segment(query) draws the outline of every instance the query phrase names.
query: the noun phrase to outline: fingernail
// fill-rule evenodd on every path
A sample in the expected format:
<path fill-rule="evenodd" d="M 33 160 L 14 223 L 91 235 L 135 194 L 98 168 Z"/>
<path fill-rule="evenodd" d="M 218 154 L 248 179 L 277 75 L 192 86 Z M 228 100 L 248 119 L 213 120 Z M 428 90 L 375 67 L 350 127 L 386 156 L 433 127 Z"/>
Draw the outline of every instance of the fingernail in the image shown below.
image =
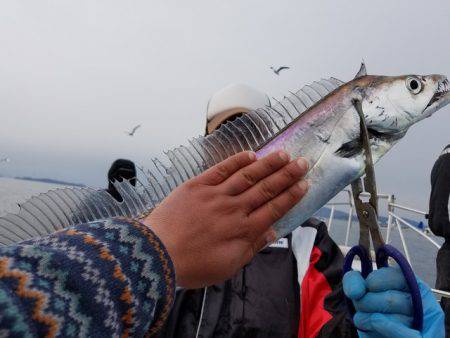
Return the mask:
<path fill-rule="evenodd" d="M 309 167 L 308 161 L 304 158 L 299 158 L 297 161 L 298 166 L 304 171 L 307 171 Z"/>
<path fill-rule="evenodd" d="M 286 152 L 282 151 L 281 151 L 278 153 L 280 158 L 284 161 L 289 161 L 290 157 L 289 156 Z"/>
<path fill-rule="evenodd" d="M 249 159 L 253 161 L 256 160 L 256 153 L 254 152 L 248 152 Z"/>
<path fill-rule="evenodd" d="M 303 191 L 302 192 L 306 193 L 309 189 L 310 185 L 308 181 L 306 180 L 301 180 L 298 184 L 299 188 Z"/>

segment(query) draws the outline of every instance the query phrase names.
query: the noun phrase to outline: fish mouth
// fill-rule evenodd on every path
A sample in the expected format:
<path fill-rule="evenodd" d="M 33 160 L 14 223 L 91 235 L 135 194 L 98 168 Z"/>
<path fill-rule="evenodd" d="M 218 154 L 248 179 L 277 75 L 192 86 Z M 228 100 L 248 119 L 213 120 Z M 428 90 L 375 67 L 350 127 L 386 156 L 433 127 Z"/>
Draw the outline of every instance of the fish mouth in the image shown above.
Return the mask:
<path fill-rule="evenodd" d="M 428 113 L 430 114 L 441 108 L 445 105 L 449 103 L 450 103 L 450 89 L 449 82 L 447 78 L 446 78 L 438 83 L 438 87 L 435 93 L 426 107 L 424 111 L 424 113 Z"/>

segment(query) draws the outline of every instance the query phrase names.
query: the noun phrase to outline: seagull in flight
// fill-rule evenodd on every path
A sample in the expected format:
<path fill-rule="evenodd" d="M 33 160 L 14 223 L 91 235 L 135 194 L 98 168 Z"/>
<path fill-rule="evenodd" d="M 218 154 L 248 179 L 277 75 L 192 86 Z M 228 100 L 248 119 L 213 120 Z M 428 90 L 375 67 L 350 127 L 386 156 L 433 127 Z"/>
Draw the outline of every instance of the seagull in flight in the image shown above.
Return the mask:
<path fill-rule="evenodd" d="M 0 158 L 0 163 L 9 163 L 11 161 L 10 158 L 6 157 L 8 158 Z"/>
<path fill-rule="evenodd" d="M 290 67 L 286 66 L 281 66 L 277 68 L 271 67 L 269 68 L 277 75 L 279 75 L 280 71 L 290 69 Z"/>
<path fill-rule="evenodd" d="M 130 131 L 125 131 L 126 134 L 132 137 L 133 135 L 134 137 L 134 135 L 137 130 L 138 129 L 142 126 L 140 124 L 136 126 Z"/>

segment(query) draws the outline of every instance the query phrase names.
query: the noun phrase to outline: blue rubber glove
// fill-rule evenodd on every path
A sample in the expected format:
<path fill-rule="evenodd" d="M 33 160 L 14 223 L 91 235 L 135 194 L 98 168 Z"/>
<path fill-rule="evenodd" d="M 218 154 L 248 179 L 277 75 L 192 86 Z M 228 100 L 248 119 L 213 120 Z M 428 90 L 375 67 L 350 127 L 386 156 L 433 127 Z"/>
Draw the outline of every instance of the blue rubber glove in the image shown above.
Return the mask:
<path fill-rule="evenodd" d="M 444 314 L 429 287 L 423 282 L 417 278 L 423 304 L 424 318 L 423 330 L 420 332 L 411 328 L 413 308 L 406 281 L 400 269 L 391 267 L 375 270 L 364 280 L 359 272 L 351 271 L 345 274 L 343 281 L 344 293 L 352 300 L 356 310 L 356 314 L 353 319 L 358 331 L 359 336 L 365 338 L 392 337 L 417 338 L 415 337 L 438 338 L 445 338 L 444 319 Z"/>

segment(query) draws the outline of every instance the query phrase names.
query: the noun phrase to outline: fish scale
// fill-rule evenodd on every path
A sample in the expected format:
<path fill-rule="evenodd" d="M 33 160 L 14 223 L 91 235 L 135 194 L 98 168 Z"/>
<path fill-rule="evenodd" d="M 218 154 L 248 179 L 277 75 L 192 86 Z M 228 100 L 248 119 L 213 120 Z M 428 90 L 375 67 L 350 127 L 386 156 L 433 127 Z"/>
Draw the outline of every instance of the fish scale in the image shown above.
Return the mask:
<path fill-rule="evenodd" d="M 294 121 L 298 119 L 312 106 L 344 83 L 334 78 L 321 80 L 306 86 L 270 106 L 262 107 L 225 124 L 208 136 L 190 139 L 189 144 L 165 152 L 169 166 L 157 158 L 153 159 L 153 167 L 150 171 L 140 168 L 136 188 L 127 181 L 113 183 L 124 201 L 118 202 L 103 190 L 97 190 L 89 188 L 61 188 L 33 197 L 22 205 L 18 214 L 8 214 L 0 218 L 0 245 L 6 245 L 15 242 L 41 236 L 63 228 L 85 222 L 120 216 L 139 218 L 149 212 L 179 185 L 228 157 L 241 151 L 249 150 L 256 151 L 278 135 Z M 35 223 L 40 223 L 40 232 L 35 229 Z"/>

